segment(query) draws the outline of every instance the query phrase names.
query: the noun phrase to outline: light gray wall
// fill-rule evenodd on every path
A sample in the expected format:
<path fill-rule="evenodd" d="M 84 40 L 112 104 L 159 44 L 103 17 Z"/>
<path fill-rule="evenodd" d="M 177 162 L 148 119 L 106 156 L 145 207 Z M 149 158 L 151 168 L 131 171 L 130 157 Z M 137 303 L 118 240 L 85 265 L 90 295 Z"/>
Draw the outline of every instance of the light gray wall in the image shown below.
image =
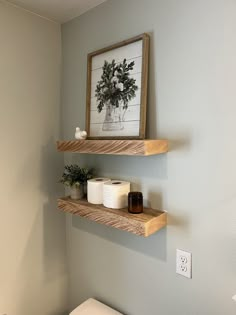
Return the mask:
<path fill-rule="evenodd" d="M 1 176 L 0 189 L 0 314 L 17 315 L 63 315 L 67 310 L 67 288 L 68 282 L 66 260 L 65 217 L 56 210 L 56 197 L 62 193 L 62 187 L 55 185 L 63 167 L 63 158 L 58 155 L 55 148 L 55 142 L 60 135 L 60 78 L 61 56 L 61 36 L 60 25 L 53 23 L 15 7 L 4 1 L 0 1 L 0 139 L 1 155 L 0 172 Z"/>
<path fill-rule="evenodd" d="M 235 108 L 236 38 L 236 2 L 228 0 L 178 0 L 111 0 L 63 26 L 63 83 L 62 100 L 64 139 L 73 138 L 75 126 L 85 127 L 86 65 L 87 53 L 144 32 L 149 32 L 151 36 L 151 50 L 147 123 L 147 135 L 151 138 L 170 139 L 171 150 L 168 154 L 150 157 L 83 156 L 66 154 L 65 162 L 82 162 L 95 167 L 100 175 L 130 180 L 135 188 L 142 190 L 152 207 L 169 211 L 169 226 L 147 239 L 141 238 L 75 217 L 67 215 L 67 229 L 70 269 L 70 308 L 74 307 L 89 297 L 95 297 L 129 315 L 233 315 L 236 311 L 236 305 L 231 298 L 236 292 L 235 282 L 236 200 L 235 190 L 236 184 Z M 175 274 L 175 253 L 177 247 L 193 253 L 193 279 L 189 280 Z"/>

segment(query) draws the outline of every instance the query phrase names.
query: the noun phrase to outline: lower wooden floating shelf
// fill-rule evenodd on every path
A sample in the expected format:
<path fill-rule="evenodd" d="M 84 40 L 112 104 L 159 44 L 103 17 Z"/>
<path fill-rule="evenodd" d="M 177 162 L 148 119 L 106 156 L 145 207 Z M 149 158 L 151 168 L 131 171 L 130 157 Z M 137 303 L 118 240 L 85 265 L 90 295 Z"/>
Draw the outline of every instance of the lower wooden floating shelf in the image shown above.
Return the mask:
<path fill-rule="evenodd" d="M 118 209 L 113 209 L 107 208 L 101 205 L 94 205 L 90 203 L 85 199 L 79 200 L 73 200 L 69 197 L 66 197 L 58 199 L 58 208 L 66 212 L 81 216 L 86 218 L 92 221 L 109 226 L 132 233 L 138 235 L 142 236 L 147 237 L 156 232 L 167 225 L 167 213 L 158 210 L 154 210 L 149 208 L 144 208 L 144 212 L 140 214 L 130 214 L 127 208 L 116 210 Z"/>

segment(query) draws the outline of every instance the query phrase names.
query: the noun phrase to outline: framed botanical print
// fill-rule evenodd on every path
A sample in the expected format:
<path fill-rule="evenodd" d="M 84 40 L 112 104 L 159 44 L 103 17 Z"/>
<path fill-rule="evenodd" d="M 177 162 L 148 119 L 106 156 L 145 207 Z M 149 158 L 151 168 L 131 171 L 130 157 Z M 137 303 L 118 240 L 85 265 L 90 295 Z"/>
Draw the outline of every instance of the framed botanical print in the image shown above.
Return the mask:
<path fill-rule="evenodd" d="M 88 138 L 93 139 L 145 139 L 146 115 L 147 89 L 148 71 L 149 37 L 147 34 L 142 34 L 133 38 L 97 51 L 88 54 L 87 75 L 87 96 L 86 119 L 86 129 L 88 133 Z"/>

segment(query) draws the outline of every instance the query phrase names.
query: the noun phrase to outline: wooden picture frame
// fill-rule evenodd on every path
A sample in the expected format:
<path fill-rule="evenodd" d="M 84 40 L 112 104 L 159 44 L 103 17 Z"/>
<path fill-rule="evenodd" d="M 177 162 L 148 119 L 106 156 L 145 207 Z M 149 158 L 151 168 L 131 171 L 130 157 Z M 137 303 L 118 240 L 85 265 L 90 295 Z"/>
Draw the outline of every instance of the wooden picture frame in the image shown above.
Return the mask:
<path fill-rule="evenodd" d="M 88 135 L 88 139 L 145 139 L 146 119 L 147 90 L 148 72 L 149 44 L 149 35 L 145 33 L 135 37 L 88 54 L 87 63 L 87 91 L 86 114 L 86 128 Z"/>

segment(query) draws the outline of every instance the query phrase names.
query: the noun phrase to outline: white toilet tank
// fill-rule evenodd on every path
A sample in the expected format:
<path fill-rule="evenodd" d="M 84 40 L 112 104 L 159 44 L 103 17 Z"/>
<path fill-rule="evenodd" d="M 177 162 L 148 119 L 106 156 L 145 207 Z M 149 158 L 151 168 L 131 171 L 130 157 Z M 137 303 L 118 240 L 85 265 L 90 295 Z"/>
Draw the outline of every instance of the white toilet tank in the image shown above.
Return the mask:
<path fill-rule="evenodd" d="M 80 305 L 74 310 L 69 314 L 71 315 L 125 315 L 116 311 L 100 302 L 94 299 L 90 298 Z"/>

